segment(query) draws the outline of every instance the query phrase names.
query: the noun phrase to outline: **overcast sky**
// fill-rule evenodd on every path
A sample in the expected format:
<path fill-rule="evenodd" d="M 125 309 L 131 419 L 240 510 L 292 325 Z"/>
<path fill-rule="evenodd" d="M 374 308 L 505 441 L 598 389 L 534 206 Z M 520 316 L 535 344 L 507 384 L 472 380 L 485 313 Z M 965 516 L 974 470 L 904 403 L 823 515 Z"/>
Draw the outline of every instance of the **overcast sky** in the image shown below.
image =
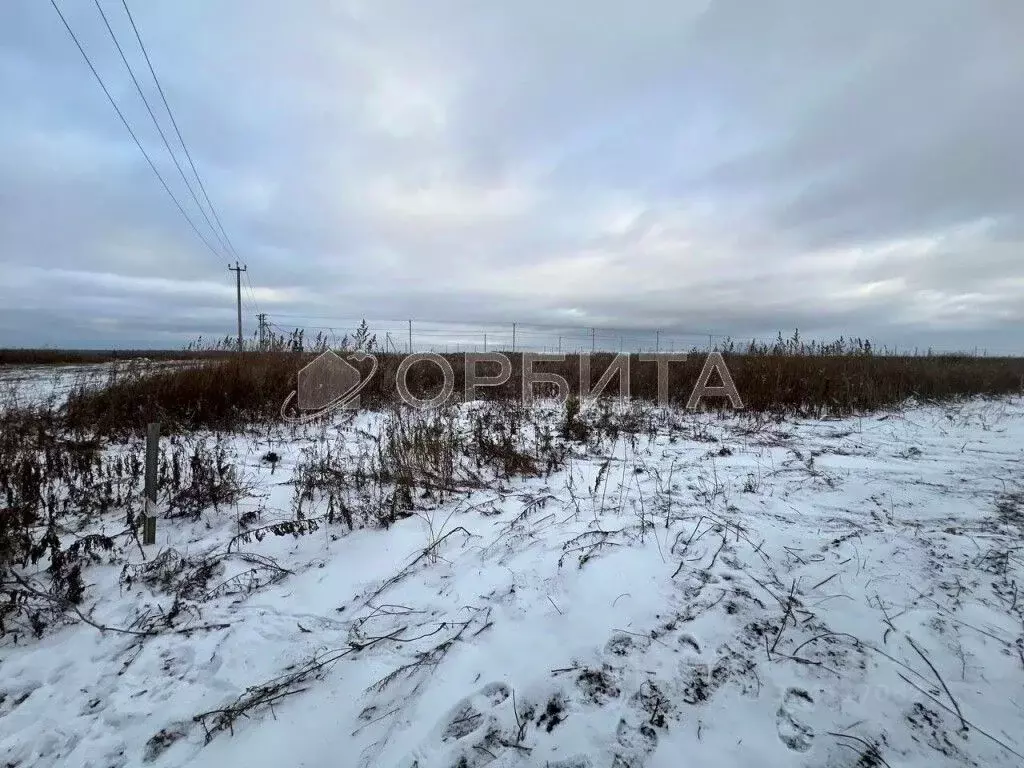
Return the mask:
<path fill-rule="evenodd" d="M 244 307 L 249 330 L 257 307 L 281 325 L 341 323 L 345 318 L 448 320 L 770 336 L 799 327 L 803 336 L 859 335 L 900 346 L 974 347 L 1024 353 L 1024 4 L 1016 0 L 627 0 L 291 0 L 127 0 L 185 140 L 255 291 Z M 0 345 L 178 346 L 192 337 L 232 333 L 235 287 L 225 254 L 208 250 L 182 218 L 110 106 L 48 0 L 2 0 L 0 9 Z M 92 0 L 58 0 L 63 12 L 157 166 L 200 228 L 209 232 L 162 145 Z M 155 109 L 162 108 L 120 0 L 100 0 Z"/>

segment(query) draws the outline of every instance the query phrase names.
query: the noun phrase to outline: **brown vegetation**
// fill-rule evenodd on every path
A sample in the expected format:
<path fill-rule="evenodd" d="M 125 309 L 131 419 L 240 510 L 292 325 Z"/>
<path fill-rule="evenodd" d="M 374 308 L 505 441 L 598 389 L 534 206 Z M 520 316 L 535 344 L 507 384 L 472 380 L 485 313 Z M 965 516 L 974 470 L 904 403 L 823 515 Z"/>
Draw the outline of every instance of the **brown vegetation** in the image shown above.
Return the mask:
<path fill-rule="evenodd" d="M 789 347 L 775 345 L 722 353 L 747 412 L 812 416 L 845 415 L 895 406 L 913 397 L 920 401 L 939 401 L 977 395 L 998 395 L 1021 392 L 1024 384 L 1024 358 L 982 358 L 963 356 L 881 356 L 861 347 Z M 116 376 L 102 389 L 83 388 L 71 395 L 65 412 L 70 425 L 82 428 L 95 425 L 103 434 L 140 431 L 148 421 L 161 421 L 171 429 L 232 429 L 279 420 L 282 402 L 295 389 L 297 372 L 317 355 L 309 351 L 276 351 L 197 362 L 180 368 L 137 368 Z M 377 353 L 379 369 L 360 394 L 362 407 L 378 408 L 397 401 L 396 374 L 403 355 Z M 708 354 L 694 349 L 685 361 L 670 363 L 668 398 L 674 404 L 684 405 L 700 376 Z M 631 397 L 652 401 L 658 398 L 657 365 L 632 354 L 629 369 Z M 411 394 L 424 399 L 439 394 L 444 379 L 438 365 L 420 361 L 408 371 L 407 381 Z M 519 398 L 522 390 L 522 356 L 510 355 L 513 371 L 506 384 L 478 389 L 481 399 Z M 535 362 L 534 371 L 564 376 L 572 392 L 578 392 L 581 375 L 579 355 L 567 355 L 564 362 Z M 441 356 L 452 366 L 455 382 L 452 400 L 463 398 L 466 354 L 450 354 Z M 615 357 L 610 352 L 591 355 L 589 383 L 592 388 Z M 495 363 L 478 363 L 477 374 L 494 375 L 499 371 Z M 618 376 L 613 376 L 604 390 L 605 395 L 618 395 Z M 705 407 L 729 406 L 726 400 L 706 399 Z M 369 362 L 363 362 L 364 375 L 370 371 Z M 716 374 L 709 383 L 719 384 Z"/>

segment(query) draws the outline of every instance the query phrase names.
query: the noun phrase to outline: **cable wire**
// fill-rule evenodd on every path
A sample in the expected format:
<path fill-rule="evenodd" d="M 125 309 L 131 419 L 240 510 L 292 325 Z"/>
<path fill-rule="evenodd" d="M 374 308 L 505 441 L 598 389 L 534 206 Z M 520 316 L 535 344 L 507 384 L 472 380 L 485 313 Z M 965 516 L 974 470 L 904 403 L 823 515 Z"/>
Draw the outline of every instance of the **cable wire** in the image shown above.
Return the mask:
<path fill-rule="evenodd" d="M 247 272 L 246 271 L 244 279 L 245 285 L 249 299 L 251 299 L 252 305 L 255 309 L 257 314 L 263 314 L 256 297 L 255 291 Z"/>
<path fill-rule="evenodd" d="M 162 186 L 188 224 L 208 249 L 217 257 L 222 258 L 202 233 L 185 210 L 148 154 L 121 110 L 81 44 L 55 0 L 50 0 L 51 4 L 65 27 L 102 90 L 149 166 L 160 182 Z"/>
<path fill-rule="evenodd" d="M 130 23 L 162 101 L 183 151 L 194 174 L 199 188 L 230 251 L 235 258 L 240 258 L 225 230 L 220 217 L 208 194 L 204 184 L 174 116 L 163 88 L 158 77 L 140 33 L 126 0 L 121 1 Z"/>
<path fill-rule="evenodd" d="M 119 41 L 99 0 L 93 0 L 107 30 L 154 125 L 169 155 L 184 183 L 192 199 L 216 238 L 220 241 L 221 248 L 230 255 L 230 250 L 214 225 L 199 199 L 169 143 L 168 139 L 153 110 Z"/>

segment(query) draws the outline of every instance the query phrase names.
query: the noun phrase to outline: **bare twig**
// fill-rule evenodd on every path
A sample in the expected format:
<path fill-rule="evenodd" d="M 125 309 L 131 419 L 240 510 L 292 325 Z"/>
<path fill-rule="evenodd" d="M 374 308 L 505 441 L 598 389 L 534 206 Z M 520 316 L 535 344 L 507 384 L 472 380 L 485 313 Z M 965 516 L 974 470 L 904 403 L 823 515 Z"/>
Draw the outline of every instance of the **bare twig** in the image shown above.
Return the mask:
<path fill-rule="evenodd" d="M 968 730 L 968 725 L 957 702 L 953 696 L 946 683 L 930 660 L 908 634 L 907 639 L 910 644 L 918 654 L 926 663 L 938 679 L 950 700 L 961 722 L 961 730 L 965 735 Z"/>
<path fill-rule="evenodd" d="M 892 767 L 885 761 L 876 745 L 862 738 L 849 734 L 834 732 L 825 732 L 836 738 L 843 738 L 855 740 L 865 746 L 865 751 L 862 755 L 879 762 L 887 768 Z M 847 745 L 842 745 L 854 749 L 851 745 Z"/>

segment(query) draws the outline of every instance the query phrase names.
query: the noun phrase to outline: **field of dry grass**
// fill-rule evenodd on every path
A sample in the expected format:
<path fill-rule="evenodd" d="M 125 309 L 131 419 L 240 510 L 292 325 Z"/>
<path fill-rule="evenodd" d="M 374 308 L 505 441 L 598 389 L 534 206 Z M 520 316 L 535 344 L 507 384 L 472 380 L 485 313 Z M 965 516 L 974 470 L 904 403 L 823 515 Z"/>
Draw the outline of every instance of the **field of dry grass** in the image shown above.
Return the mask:
<path fill-rule="evenodd" d="M 1024 384 L 1024 358 L 981 358 L 962 356 L 881 356 L 863 352 L 805 353 L 767 349 L 723 354 L 746 411 L 781 415 L 840 416 L 891 407 L 912 398 L 924 402 L 946 401 L 968 396 L 1009 394 L 1022 391 Z M 160 421 L 175 429 L 231 429 L 254 423 L 278 421 L 282 402 L 295 389 L 298 370 L 315 357 L 315 353 L 278 351 L 202 361 L 177 369 L 137 367 L 98 388 L 83 388 L 69 396 L 65 415 L 70 425 L 113 433 L 141 430 L 148 421 Z M 402 355 L 378 354 L 379 369 L 360 395 L 363 406 L 375 409 L 397 400 L 396 374 Z M 668 397 L 673 404 L 685 404 L 703 369 L 707 354 L 694 351 L 686 361 L 670 364 Z M 658 398 L 657 364 L 630 356 L 630 396 L 652 402 Z M 411 394 L 423 398 L 433 397 L 441 390 L 442 374 L 437 366 L 421 362 L 410 370 L 407 380 Z M 520 399 L 522 384 L 521 358 L 510 354 L 513 370 L 507 384 L 479 390 L 486 399 Z M 580 357 L 570 354 L 562 363 L 536 363 L 533 370 L 564 376 L 573 392 L 579 391 Z M 455 375 L 453 399 L 463 396 L 465 355 L 445 355 Z M 590 385 L 595 385 L 614 357 L 611 353 L 596 353 L 590 361 Z M 477 373 L 492 376 L 499 370 L 495 364 L 481 364 Z M 604 394 L 618 395 L 618 377 L 612 377 Z"/>

